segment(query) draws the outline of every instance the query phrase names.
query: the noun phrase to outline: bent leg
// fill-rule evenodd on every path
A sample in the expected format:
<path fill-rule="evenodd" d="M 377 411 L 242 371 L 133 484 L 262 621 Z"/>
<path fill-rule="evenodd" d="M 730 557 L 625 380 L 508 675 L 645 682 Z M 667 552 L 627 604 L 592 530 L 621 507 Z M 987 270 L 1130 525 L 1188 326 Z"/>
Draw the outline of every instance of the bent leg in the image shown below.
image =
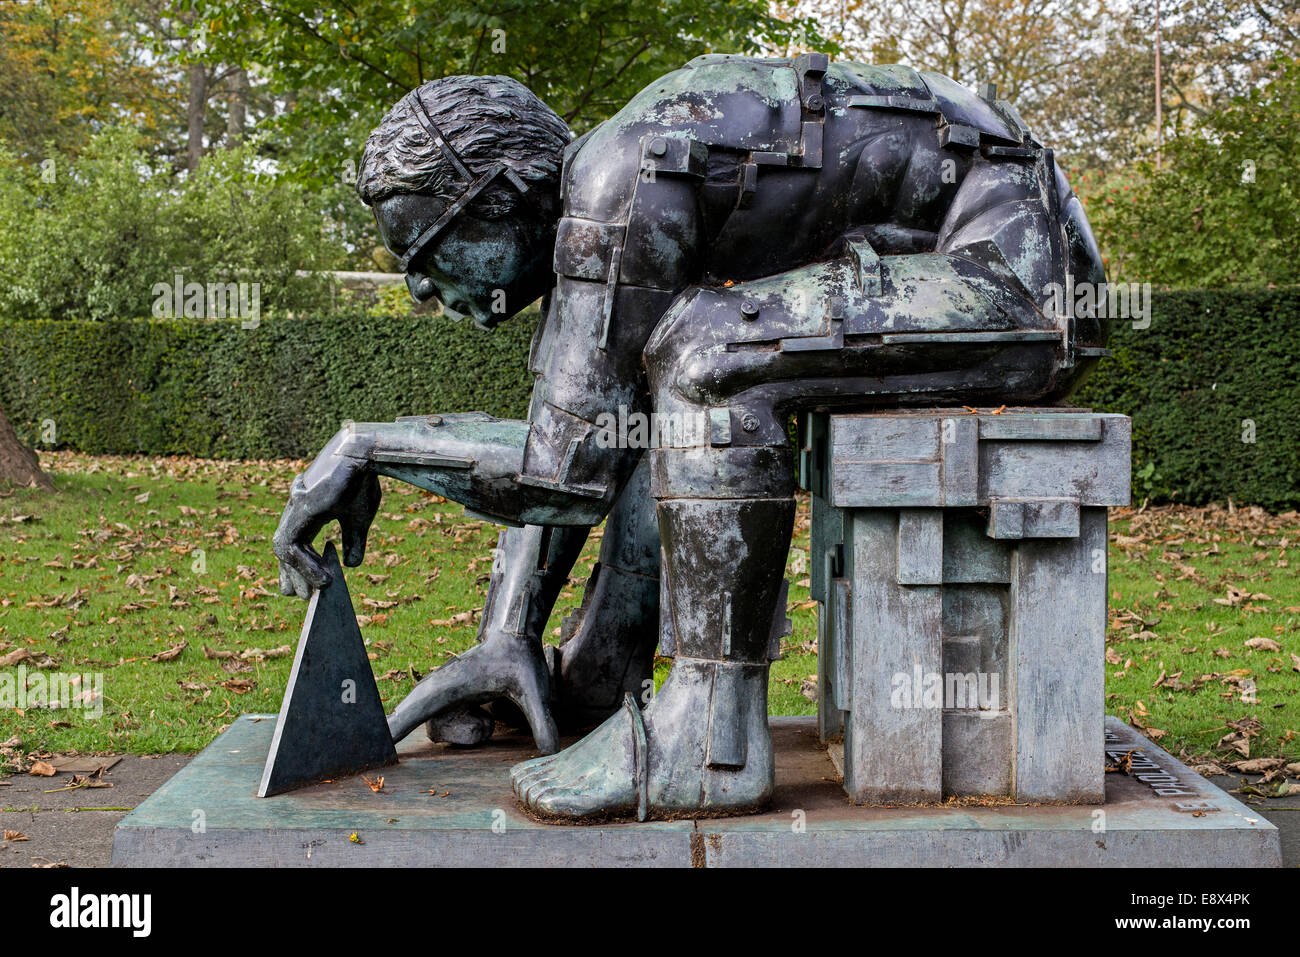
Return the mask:
<path fill-rule="evenodd" d="M 641 699 L 652 679 L 654 653 L 659 639 L 660 542 L 658 524 L 650 491 L 650 458 L 646 455 L 635 469 L 606 521 L 599 559 L 588 581 L 581 606 L 564 624 L 566 638 L 554 653 L 553 677 L 556 719 L 564 727 L 583 727 L 604 720 L 621 705 L 625 692 Z"/>
<path fill-rule="evenodd" d="M 426 676 L 398 706 L 388 720 L 395 741 L 399 741 L 420 724 L 432 719 L 431 737 L 463 744 L 481 743 L 491 732 L 491 718 L 473 706 L 504 697 L 516 705 L 528 721 L 539 749 L 548 754 L 558 746 L 558 733 L 549 711 L 550 680 L 540 637 L 555 601 L 585 541 L 589 529 L 527 526 L 506 529 L 500 535 L 476 647 Z"/>
<path fill-rule="evenodd" d="M 511 777 L 517 797 L 535 813 L 563 818 L 634 814 L 640 817 L 708 815 L 754 811 L 770 800 L 775 774 L 767 718 L 767 682 L 775 620 L 784 617 L 781 581 L 794 521 L 793 460 L 773 406 L 765 407 L 762 435 L 777 435 L 775 443 L 734 448 L 725 429 L 705 429 L 693 443 L 651 452 L 652 483 L 662 544 L 665 605 L 661 610 L 661 644 L 675 648 L 674 667 L 662 688 L 641 711 L 633 699 L 588 736 L 560 754 L 515 766 Z M 657 372 L 653 356 L 648 355 L 657 411 L 671 406 L 687 420 L 709 418 L 709 406 L 684 398 L 679 387 L 689 380 L 695 330 L 685 324 L 682 339 L 669 339 L 658 348 L 671 357 Z"/>

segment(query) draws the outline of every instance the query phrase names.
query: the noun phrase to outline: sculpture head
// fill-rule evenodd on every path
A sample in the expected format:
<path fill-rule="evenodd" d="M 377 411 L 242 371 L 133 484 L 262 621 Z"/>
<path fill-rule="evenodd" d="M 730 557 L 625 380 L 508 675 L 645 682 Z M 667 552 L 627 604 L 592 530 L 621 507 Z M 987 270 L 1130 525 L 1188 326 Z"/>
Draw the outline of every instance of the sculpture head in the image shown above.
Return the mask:
<path fill-rule="evenodd" d="M 411 294 L 419 303 L 437 297 L 448 312 L 470 316 L 487 328 L 511 316 L 548 291 L 555 280 L 551 269 L 555 231 L 560 211 L 559 186 L 563 151 L 572 137 L 566 123 L 521 83 L 504 76 L 452 76 L 427 83 L 401 98 L 370 136 L 362 156 L 357 186 L 361 200 L 373 208 L 380 234 L 387 248 L 402 261 Z"/>

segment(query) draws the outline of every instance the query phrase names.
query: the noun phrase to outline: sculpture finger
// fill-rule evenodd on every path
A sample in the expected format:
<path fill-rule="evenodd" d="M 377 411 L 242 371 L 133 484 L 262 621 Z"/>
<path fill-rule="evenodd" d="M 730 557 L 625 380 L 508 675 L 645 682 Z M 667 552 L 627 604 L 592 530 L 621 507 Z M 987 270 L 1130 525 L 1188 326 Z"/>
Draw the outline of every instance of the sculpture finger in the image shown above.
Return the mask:
<path fill-rule="evenodd" d="M 382 494 L 378 478 L 375 474 L 369 473 L 364 478 L 359 492 L 348 506 L 339 512 L 339 521 L 342 532 L 343 562 L 349 567 L 359 566 L 364 559 L 368 533 L 379 506 Z"/>
<path fill-rule="evenodd" d="M 282 567 L 290 585 L 289 595 L 298 597 L 303 600 L 311 600 L 314 589 L 303 576 L 291 567 L 284 565 Z"/>
<path fill-rule="evenodd" d="M 297 594 L 295 586 L 291 578 L 288 567 L 282 562 L 278 563 L 280 593 L 284 596 L 293 597 Z"/>
<path fill-rule="evenodd" d="M 332 576 L 325 568 L 322 560 L 309 545 L 299 544 L 290 544 L 286 550 L 285 557 L 281 560 L 289 567 L 291 575 L 296 573 L 308 586 L 308 594 L 304 596 L 299 588 L 298 592 L 300 597 L 310 597 L 310 590 L 328 587 L 332 581 Z"/>

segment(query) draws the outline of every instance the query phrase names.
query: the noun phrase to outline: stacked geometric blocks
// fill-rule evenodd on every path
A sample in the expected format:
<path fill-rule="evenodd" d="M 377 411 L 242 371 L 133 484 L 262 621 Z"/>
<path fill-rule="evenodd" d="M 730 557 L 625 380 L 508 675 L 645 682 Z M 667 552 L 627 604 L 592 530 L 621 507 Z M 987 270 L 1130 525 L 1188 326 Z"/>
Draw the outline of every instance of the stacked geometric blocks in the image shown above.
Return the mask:
<path fill-rule="evenodd" d="M 802 479 L 812 498 L 811 591 L 819 606 L 819 727 L 855 803 L 930 802 L 951 796 L 1006 795 L 1025 802 L 1102 803 L 1104 792 L 1104 639 L 1107 620 L 1107 506 L 1129 504 L 1130 419 L 1069 409 L 1034 408 L 975 414 L 961 408 L 862 414 L 814 414 L 803 417 Z"/>

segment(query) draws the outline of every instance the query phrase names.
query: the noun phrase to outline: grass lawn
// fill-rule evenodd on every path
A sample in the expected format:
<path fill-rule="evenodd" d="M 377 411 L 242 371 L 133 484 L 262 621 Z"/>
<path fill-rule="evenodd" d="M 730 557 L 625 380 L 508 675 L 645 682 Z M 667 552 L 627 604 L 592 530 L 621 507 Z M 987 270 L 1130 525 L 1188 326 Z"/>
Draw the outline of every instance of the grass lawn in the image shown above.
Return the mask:
<path fill-rule="evenodd" d="M 0 712 L 0 743 L 19 738 L 8 754 L 69 751 L 154 752 L 198 750 L 242 712 L 278 710 L 306 605 L 280 595 L 270 540 L 298 462 L 222 462 L 55 454 L 41 456 L 60 490 L 53 496 L 22 490 L 0 498 L 0 659 L 22 657 L 29 671 L 103 673 L 104 715 L 92 720 L 81 709 L 11 708 Z M 1258 510 L 1160 508 L 1116 513 L 1111 544 L 1111 616 L 1107 646 L 1107 709 L 1146 729 L 1168 749 L 1196 760 L 1267 756 L 1300 759 L 1300 587 L 1286 557 L 1290 541 L 1300 541 L 1300 515 L 1269 516 Z M 364 566 L 347 574 L 386 707 L 392 708 L 422 674 L 473 645 L 497 528 L 465 517 L 459 506 L 387 479 Z M 808 512 L 803 507 L 789 561 L 793 632 L 772 672 L 770 707 L 774 714 L 811 714 L 815 708 L 800 686 L 816 672 L 814 612 L 807 591 Z M 559 620 L 576 606 L 599 547 L 598 531 L 592 536 L 548 627 L 548 641 L 558 641 Z"/>

